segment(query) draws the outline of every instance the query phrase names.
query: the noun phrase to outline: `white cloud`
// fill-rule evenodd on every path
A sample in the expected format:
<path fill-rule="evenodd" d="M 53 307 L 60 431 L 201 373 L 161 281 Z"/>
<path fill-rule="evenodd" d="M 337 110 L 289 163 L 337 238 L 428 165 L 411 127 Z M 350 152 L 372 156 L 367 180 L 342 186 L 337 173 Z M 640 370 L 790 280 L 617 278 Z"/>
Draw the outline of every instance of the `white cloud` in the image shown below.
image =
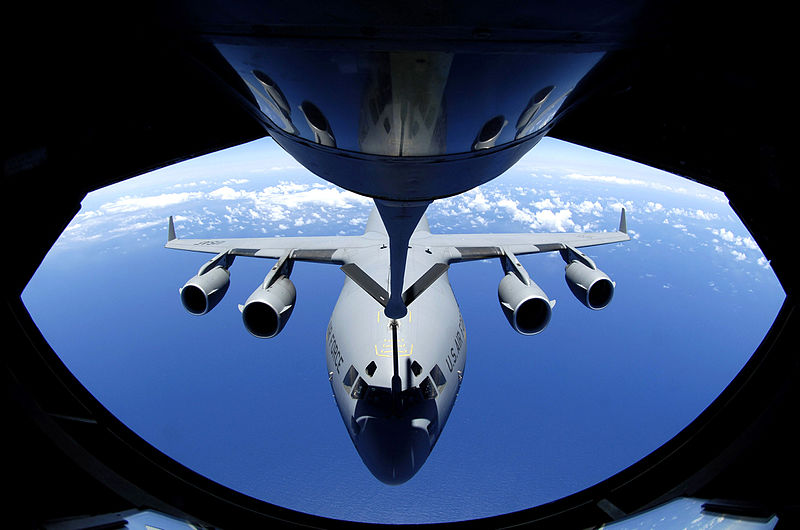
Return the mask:
<path fill-rule="evenodd" d="M 550 209 L 545 209 L 534 212 L 527 208 L 520 208 L 518 202 L 507 198 L 503 198 L 496 203 L 497 207 L 505 210 L 511 217 L 513 221 L 528 224 L 531 229 L 548 231 L 561 232 L 574 229 L 575 225 L 571 218 L 572 212 L 567 209 L 562 209 L 556 212 Z"/>
<path fill-rule="evenodd" d="M 561 232 L 570 231 L 590 231 L 598 229 L 595 222 L 589 222 L 585 219 L 574 220 L 572 215 L 601 217 L 607 209 L 618 211 L 624 207 L 631 211 L 633 203 L 627 200 L 625 204 L 618 202 L 604 206 L 604 199 L 600 197 L 593 201 L 588 199 L 580 202 L 572 202 L 561 197 L 557 191 L 551 189 L 544 192 L 547 196 L 527 203 L 521 202 L 519 194 L 515 192 L 510 196 L 501 191 L 490 188 L 466 193 L 459 196 L 437 200 L 430 210 L 444 216 L 461 216 L 481 213 L 493 210 L 501 219 L 505 216 L 514 222 L 526 224 L 532 230 Z M 479 215 L 468 220 L 472 226 L 489 226 L 493 220 L 492 216 Z"/>
<path fill-rule="evenodd" d="M 587 175 L 579 173 L 569 173 L 563 177 L 570 180 L 626 186 L 630 187 L 632 186 L 687 195 L 691 195 L 695 197 L 718 202 L 727 202 L 723 194 L 713 189 L 694 183 L 688 182 L 686 186 L 666 184 L 664 183 L 634 178 L 626 178 L 614 176 L 596 175 Z"/>
<path fill-rule="evenodd" d="M 103 212 L 95 210 L 88 210 L 90 211 L 79 212 L 73 220 L 73 222 L 78 221 L 78 222 L 83 221 L 97 217 L 102 216 Z"/>
<path fill-rule="evenodd" d="M 288 211 L 280 205 L 273 204 L 265 207 L 260 207 L 261 212 L 265 214 L 269 220 L 274 222 L 277 221 L 286 220 L 288 217 Z"/>
<path fill-rule="evenodd" d="M 294 164 L 296 165 L 275 166 L 271 166 L 267 171 L 274 172 L 298 169 L 304 170 L 305 169 L 302 165 Z M 261 168 L 260 168 L 256 168 L 250 172 L 259 173 L 266 171 Z"/>
<path fill-rule="evenodd" d="M 288 208 L 297 208 L 309 204 L 325 206 L 336 208 L 350 208 L 358 206 L 366 207 L 372 205 L 372 200 L 348 191 L 330 187 L 319 188 L 306 185 L 289 183 L 282 183 L 277 186 L 268 187 L 254 197 L 255 204 L 262 206 L 278 203 Z"/>
<path fill-rule="evenodd" d="M 719 218 L 719 214 L 704 211 L 700 209 L 696 209 L 694 213 L 693 217 L 697 219 L 704 220 L 714 220 Z"/>
<path fill-rule="evenodd" d="M 208 198 L 216 200 L 238 200 L 248 197 L 252 198 L 254 193 L 241 190 L 235 190 L 229 186 L 224 186 L 208 193 Z"/>
<path fill-rule="evenodd" d="M 735 238 L 734 234 L 730 231 L 723 228 L 718 229 L 712 229 L 712 233 L 717 236 L 721 239 L 728 242 L 735 242 Z"/>
<path fill-rule="evenodd" d="M 520 210 L 518 201 L 506 198 L 504 198 L 496 202 L 496 207 L 503 209 L 516 221 L 529 223 L 533 221 L 533 217 L 530 210 L 524 208 Z"/>
<path fill-rule="evenodd" d="M 719 214 L 707 212 L 701 209 L 691 210 L 693 209 L 675 208 L 671 208 L 669 211 L 670 214 L 688 217 L 699 220 L 715 220 L 719 218 Z"/>
<path fill-rule="evenodd" d="M 491 206 L 489 202 L 486 198 L 481 189 L 477 189 L 471 192 L 466 195 L 466 205 L 469 209 L 474 210 L 480 212 L 485 212 L 490 209 Z"/>
<path fill-rule="evenodd" d="M 530 227 L 534 229 L 543 229 L 548 231 L 563 232 L 574 229 L 575 225 L 571 218 L 572 212 L 566 209 L 562 209 L 557 212 L 550 210 L 544 210 L 540 211 L 535 214 L 535 221 Z"/>
<path fill-rule="evenodd" d="M 353 226 L 365 226 L 367 222 L 367 218 L 365 217 L 356 217 L 349 219 L 348 223 Z"/>
<path fill-rule="evenodd" d="M 644 187 L 668 191 L 674 191 L 674 188 L 666 185 L 639 179 L 625 178 L 614 176 L 588 175 L 577 173 L 572 173 L 565 175 L 565 179 L 590 182 L 631 186 Z"/>
<path fill-rule="evenodd" d="M 531 203 L 531 205 L 538 209 L 549 209 L 556 208 L 556 204 L 554 204 L 550 198 L 545 198 L 545 199 Z"/>
<path fill-rule="evenodd" d="M 731 253 L 736 261 L 742 261 L 746 260 L 747 256 L 742 252 L 736 250 L 732 250 Z"/>
<path fill-rule="evenodd" d="M 564 201 L 560 196 L 558 192 L 554 190 L 551 190 L 548 192 L 555 207 L 561 208 L 568 207 L 569 203 Z"/>
<path fill-rule="evenodd" d="M 760 249 L 757 244 L 753 239 L 749 237 L 744 237 L 746 238 L 742 238 L 742 242 L 746 248 L 753 250 L 760 250 Z"/>
<path fill-rule="evenodd" d="M 585 214 L 590 214 L 590 213 L 598 215 L 603 211 L 603 206 L 597 201 L 593 202 L 586 200 L 575 206 L 576 210 L 580 213 Z"/>
<path fill-rule="evenodd" d="M 200 192 L 184 192 L 180 193 L 167 193 L 158 195 L 142 197 L 134 197 L 126 196 L 100 206 L 100 210 L 110 213 L 128 213 L 142 210 L 167 207 L 185 202 L 202 198 L 203 194 Z"/>
<path fill-rule="evenodd" d="M 750 250 L 761 251 L 757 244 L 752 238 L 748 237 L 737 236 L 731 231 L 724 228 L 717 229 L 715 228 L 710 230 L 713 234 L 723 240 L 736 246 L 743 246 Z"/>
<path fill-rule="evenodd" d="M 158 226 L 162 226 L 166 227 L 166 223 L 162 220 L 154 220 L 156 221 L 140 222 L 118 226 L 118 227 L 108 230 L 108 232 L 112 233 L 116 233 L 136 231 L 140 231 L 151 227 Z"/>

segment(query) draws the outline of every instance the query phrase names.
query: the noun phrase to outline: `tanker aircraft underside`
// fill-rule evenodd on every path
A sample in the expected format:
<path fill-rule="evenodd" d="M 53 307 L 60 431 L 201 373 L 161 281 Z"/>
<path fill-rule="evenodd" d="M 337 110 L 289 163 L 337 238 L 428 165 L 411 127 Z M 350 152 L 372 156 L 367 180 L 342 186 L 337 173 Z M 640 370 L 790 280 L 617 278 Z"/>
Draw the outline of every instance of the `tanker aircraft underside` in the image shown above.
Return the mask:
<path fill-rule="evenodd" d="M 541 333 L 549 322 L 555 301 L 549 299 L 517 260 L 516 255 L 558 251 L 566 263 L 565 276 L 570 289 L 587 308 L 600 311 L 612 300 L 615 284 L 578 248 L 629 241 L 624 208 L 617 231 L 592 233 L 504 234 L 431 234 L 424 215 L 410 237 L 401 301 L 407 312 L 402 318 L 390 318 L 384 310 L 390 301 L 390 274 L 389 237 L 377 209 L 373 209 L 362 236 L 178 239 L 170 216 L 167 248 L 216 254 L 179 291 L 185 310 L 198 316 L 207 313 L 221 300 L 229 285 L 229 268 L 237 256 L 278 259 L 262 283 L 239 308 L 247 330 L 257 338 L 275 337 L 287 323 L 296 302 L 296 289 L 289 278 L 295 261 L 339 264 L 346 279 L 326 330 L 326 352 L 329 380 L 345 426 L 362 460 L 376 478 L 387 484 L 403 484 L 420 469 L 438 439 L 453 406 L 464 373 L 466 357 L 466 328 L 446 274 L 451 263 L 499 257 L 504 273 L 498 289 L 499 305 L 513 328 L 523 335 Z"/>

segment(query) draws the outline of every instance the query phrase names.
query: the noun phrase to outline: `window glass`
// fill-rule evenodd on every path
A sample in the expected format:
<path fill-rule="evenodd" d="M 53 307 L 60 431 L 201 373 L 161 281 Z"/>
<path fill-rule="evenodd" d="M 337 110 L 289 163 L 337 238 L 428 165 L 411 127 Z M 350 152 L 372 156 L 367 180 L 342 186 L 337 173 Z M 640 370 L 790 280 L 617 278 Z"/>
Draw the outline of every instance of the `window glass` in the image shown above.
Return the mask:
<path fill-rule="evenodd" d="M 244 329 L 238 307 L 259 286 L 274 261 L 239 256 L 231 267 L 230 287 L 218 305 L 202 317 L 186 313 L 177 291 L 211 256 L 163 249 L 170 214 L 179 236 L 197 238 L 362 235 L 373 201 L 318 180 L 267 139 L 162 169 L 86 195 L 81 209 L 51 249 L 22 295 L 23 301 L 43 335 L 66 366 L 109 411 L 155 448 L 204 476 L 250 496 L 299 511 L 348 520 L 390 523 L 421 523 L 485 517 L 551 502 L 601 481 L 640 460 L 686 427 L 721 393 L 758 348 L 785 296 L 761 250 L 720 192 L 674 176 L 547 137 L 501 177 L 465 194 L 435 201 L 427 212 L 432 233 L 564 232 L 614 230 L 625 206 L 631 242 L 585 251 L 616 284 L 613 302 L 601 311 L 591 311 L 576 300 L 564 280 L 564 262 L 556 252 L 520 257 L 521 263 L 556 305 L 548 328 L 535 337 L 521 336 L 509 326 L 498 303 L 497 289 L 504 272 L 496 260 L 451 264 L 447 274 L 464 321 L 468 356 L 458 397 L 436 445 L 418 474 L 404 486 L 385 486 L 372 476 L 358 456 L 331 394 L 325 351 L 326 328 L 345 279 L 338 267 L 296 262 L 290 277 L 298 292 L 291 319 L 277 337 L 257 340 Z M 366 487 L 348 490 L 346 503 L 330 501 L 343 476 Z M 440 381 L 437 372 L 421 361 L 422 374 L 436 391 Z M 354 365 L 353 389 L 370 379 L 368 368 Z M 439 361 L 439 369 L 451 386 L 462 376 Z M 347 358 L 331 381 L 341 385 L 353 360 Z M 302 102 L 281 85 L 294 117 Z M 385 405 L 392 397 L 376 388 L 366 396 Z M 507 129 L 516 126 L 516 116 L 504 111 Z M 335 114 L 326 116 L 339 143 Z M 470 146 L 483 122 L 465 137 Z M 458 484 L 458 496 L 441 484 Z M 384 368 L 376 354 L 376 378 Z M 416 341 L 412 352 L 425 351 Z M 533 96 L 520 99 L 524 108 Z"/>
<path fill-rule="evenodd" d="M 437 364 L 431 370 L 430 375 L 433 381 L 438 388 L 439 392 L 443 388 L 446 383 L 446 379 L 442 371 Z"/>

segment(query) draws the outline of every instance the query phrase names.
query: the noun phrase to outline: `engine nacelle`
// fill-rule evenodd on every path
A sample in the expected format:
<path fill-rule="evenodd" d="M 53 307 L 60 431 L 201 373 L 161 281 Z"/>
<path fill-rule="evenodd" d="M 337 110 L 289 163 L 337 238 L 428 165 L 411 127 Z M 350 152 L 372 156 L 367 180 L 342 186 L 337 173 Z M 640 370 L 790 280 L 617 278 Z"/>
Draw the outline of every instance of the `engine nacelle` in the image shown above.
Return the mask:
<path fill-rule="evenodd" d="M 567 283 L 570 289 L 579 301 L 589 308 L 595 310 L 599 310 L 604 308 L 609 304 L 613 297 L 615 286 L 609 277 L 602 271 L 598 269 L 590 267 L 579 261 L 573 261 L 566 266 L 565 275 Z"/>
<path fill-rule="evenodd" d="M 230 274 L 228 270 L 221 266 L 213 268 L 202 274 L 197 275 L 190 279 L 180 290 L 180 296 L 182 304 L 189 313 L 196 315 L 202 315 L 207 313 L 216 306 L 223 297 L 227 290 L 230 284 Z"/>
<path fill-rule="evenodd" d="M 252 293 L 243 306 L 240 306 L 245 327 L 251 334 L 259 338 L 270 338 L 276 336 L 283 328 L 291 315 L 296 299 L 296 288 L 288 277 L 282 275 L 265 290 L 262 285 Z"/>
<path fill-rule="evenodd" d="M 527 285 L 521 281 L 519 277 L 512 272 L 508 272 L 500 282 L 498 289 L 498 297 L 503 311 L 511 326 L 518 332 L 524 335 L 533 335 L 542 332 L 548 324 L 551 318 L 554 301 L 550 301 L 541 288 L 532 281 Z"/>

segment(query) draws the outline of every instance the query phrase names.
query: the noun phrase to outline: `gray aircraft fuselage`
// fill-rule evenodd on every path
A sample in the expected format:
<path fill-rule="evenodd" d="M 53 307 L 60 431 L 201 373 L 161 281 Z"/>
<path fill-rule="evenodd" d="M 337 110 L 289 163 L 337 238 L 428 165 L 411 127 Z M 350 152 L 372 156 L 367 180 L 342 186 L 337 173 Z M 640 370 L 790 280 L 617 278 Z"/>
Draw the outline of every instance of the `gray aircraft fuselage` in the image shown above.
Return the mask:
<path fill-rule="evenodd" d="M 445 272 L 409 306 L 407 316 L 396 320 L 386 317 L 382 306 L 347 276 L 326 332 L 327 363 L 330 381 L 338 408 L 358 453 L 373 475 L 386 484 L 399 484 L 407 481 L 420 469 L 437 441 L 455 402 L 466 362 L 466 333 L 459 308 Z M 378 282 L 389 282 L 389 250 L 383 240 L 376 240 L 376 246 L 351 251 L 349 262 L 353 262 Z M 410 285 L 437 262 L 446 263 L 446 257 L 431 249 L 417 245 L 413 236 L 408 252 L 405 285 Z M 399 388 L 392 392 L 392 378 L 399 375 Z"/>

